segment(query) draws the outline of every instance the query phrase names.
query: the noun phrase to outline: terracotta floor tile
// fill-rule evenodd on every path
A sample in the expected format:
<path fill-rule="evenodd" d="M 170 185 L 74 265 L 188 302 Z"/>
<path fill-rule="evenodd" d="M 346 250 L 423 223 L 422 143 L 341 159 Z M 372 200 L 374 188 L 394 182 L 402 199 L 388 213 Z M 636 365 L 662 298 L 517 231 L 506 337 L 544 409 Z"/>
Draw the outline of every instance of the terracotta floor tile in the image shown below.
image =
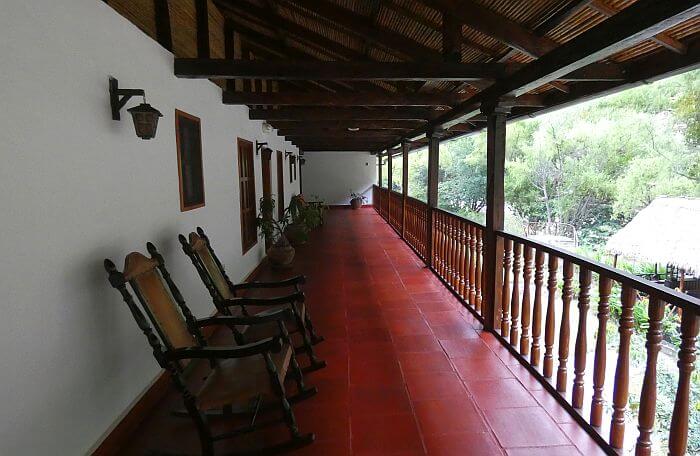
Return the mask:
<path fill-rule="evenodd" d="M 538 447 L 522 448 L 513 448 L 507 450 L 507 455 L 510 456 L 576 456 L 581 454 L 575 446 L 569 446 Z"/>
<path fill-rule="evenodd" d="M 397 353 L 415 353 L 438 352 L 442 352 L 442 347 L 432 335 L 421 335 L 417 336 L 397 336 L 393 337 L 394 346 Z"/>
<path fill-rule="evenodd" d="M 516 447 L 570 445 L 570 441 L 543 409 L 539 407 L 528 407 L 524 408 L 490 409 L 485 411 L 487 421 L 494 432 L 501 446 L 508 448 Z"/>
<path fill-rule="evenodd" d="M 445 325 L 438 325 L 432 326 L 433 332 L 437 338 L 441 340 L 460 339 L 479 339 L 479 334 L 474 330 L 472 326 L 463 321 L 462 322 Z"/>
<path fill-rule="evenodd" d="M 478 406 L 484 410 L 502 408 L 535 406 L 539 405 L 526 389 L 516 380 L 518 379 L 497 379 L 468 382 L 468 389 L 473 396 Z"/>
<path fill-rule="evenodd" d="M 358 386 L 354 385 L 350 387 L 350 412 L 351 416 L 366 414 L 379 415 L 391 415 L 399 413 L 412 413 L 411 406 L 407 392 L 403 384 L 394 388 L 388 388 L 381 385 Z"/>
<path fill-rule="evenodd" d="M 399 362 L 402 370 L 405 374 L 408 372 L 449 372 L 454 370 L 449 360 L 445 354 L 441 352 L 429 352 L 427 353 L 403 353 L 399 354 Z"/>
<path fill-rule="evenodd" d="M 412 414 L 405 413 L 392 415 L 367 415 L 355 416 L 351 417 L 352 435 L 352 449 L 355 454 L 367 454 L 371 452 L 380 452 L 377 454 L 390 454 L 390 452 L 407 451 L 422 451 L 423 447 L 415 420 Z"/>
<path fill-rule="evenodd" d="M 488 357 L 494 354 L 489 347 L 485 345 L 481 339 L 476 338 L 474 339 L 468 339 L 448 340 L 440 341 L 440 344 L 450 358 L 469 357 L 475 358 L 476 357 Z"/>
<path fill-rule="evenodd" d="M 423 315 L 425 319 L 431 327 L 439 325 L 446 325 L 464 322 L 465 321 L 462 315 L 459 311 L 453 310 L 447 310 L 449 311 L 427 312 Z"/>
<path fill-rule="evenodd" d="M 509 371 L 496 355 L 491 354 L 491 356 L 462 358 L 453 358 L 452 362 L 457 372 L 462 379 L 466 381 L 479 381 L 487 379 L 508 378 L 514 377 L 511 371 Z"/>
<path fill-rule="evenodd" d="M 392 336 L 405 336 L 428 335 L 432 334 L 431 330 L 427 323 L 421 318 L 420 319 L 402 320 L 397 320 L 393 321 L 388 324 L 389 330 Z"/>
<path fill-rule="evenodd" d="M 557 423 L 575 423 L 574 419 L 564 407 L 557 401 L 553 395 L 546 390 L 535 390 L 531 391 L 531 394 L 535 399 Z"/>
<path fill-rule="evenodd" d="M 456 396 L 445 399 L 429 400 L 417 402 L 414 405 L 416 416 L 423 435 L 439 435 L 463 432 L 487 432 L 488 429 L 480 412 L 470 398 L 466 394 L 462 396 Z"/>
<path fill-rule="evenodd" d="M 446 435 L 430 435 L 425 437 L 425 443 L 428 456 L 495 456 L 505 454 L 491 434 L 487 432 L 478 433 L 476 432 L 463 432 L 461 433 Z"/>
<path fill-rule="evenodd" d="M 583 428 L 576 423 L 565 423 L 559 425 L 566 435 L 579 450 L 580 452 L 586 456 L 601 456 L 606 454 L 594 440 L 587 433 Z"/>
<path fill-rule="evenodd" d="M 544 387 L 527 368 L 520 364 L 507 365 L 508 368 L 521 383 L 530 391 L 543 390 Z"/>
<path fill-rule="evenodd" d="M 381 385 L 387 387 L 403 386 L 403 377 L 398 362 L 388 363 L 384 361 L 379 361 L 373 360 L 371 361 L 359 361 L 357 362 L 351 361 L 350 366 L 350 386 L 361 385 Z"/>
<path fill-rule="evenodd" d="M 466 393 L 466 389 L 455 372 L 436 372 L 430 373 L 410 372 L 405 375 L 410 397 L 412 401 L 418 401 L 454 397 L 463 397 Z"/>
<path fill-rule="evenodd" d="M 326 456 L 330 455 L 337 456 L 350 456 L 350 449 L 349 440 L 347 441 L 317 441 L 303 448 L 293 451 L 287 454 L 294 456 Z"/>

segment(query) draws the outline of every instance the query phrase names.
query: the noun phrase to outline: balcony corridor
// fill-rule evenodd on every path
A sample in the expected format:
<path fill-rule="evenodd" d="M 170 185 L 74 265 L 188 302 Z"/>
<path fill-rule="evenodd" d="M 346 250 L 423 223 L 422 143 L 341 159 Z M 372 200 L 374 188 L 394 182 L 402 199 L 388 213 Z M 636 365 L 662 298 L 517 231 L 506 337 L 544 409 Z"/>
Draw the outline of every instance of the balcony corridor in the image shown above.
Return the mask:
<path fill-rule="evenodd" d="M 297 249 L 294 272 L 307 275 L 306 300 L 319 333 L 327 340 L 316 346 L 319 355 L 329 366 L 306 376 L 307 384 L 318 387 L 319 393 L 293 407 L 302 432 L 316 432 L 317 442 L 292 454 L 337 455 L 544 455 L 605 454 L 571 417 L 491 334 L 482 331 L 480 323 L 471 315 L 373 209 L 328 211 L 325 225 L 316 231 L 308 244 Z M 148 450 L 196 453 L 199 445 L 191 420 L 169 416 L 169 410 L 178 407 L 179 395 L 171 394 L 163 400 L 141 426 L 122 454 L 140 454 Z M 283 430 L 272 428 L 248 436 L 253 440 L 283 435 Z M 220 443 L 219 451 L 240 449 L 241 439 Z M 264 270 L 261 278 L 280 278 L 291 274 Z M 222 340 L 230 336 L 220 332 L 213 337 Z"/>

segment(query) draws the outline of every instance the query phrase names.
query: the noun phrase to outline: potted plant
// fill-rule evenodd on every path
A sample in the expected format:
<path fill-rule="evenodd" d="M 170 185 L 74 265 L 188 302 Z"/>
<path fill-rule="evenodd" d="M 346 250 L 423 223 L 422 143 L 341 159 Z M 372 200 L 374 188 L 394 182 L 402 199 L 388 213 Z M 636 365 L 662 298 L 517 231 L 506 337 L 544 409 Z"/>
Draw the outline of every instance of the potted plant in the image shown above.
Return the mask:
<path fill-rule="evenodd" d="M 308 235 L 311 230 L 321 224 L 321 214 L 320 210 L 317 206 L 308 204 L 302 195 L 295 195 L 290 199 L 290 203 L 285 213 L 288 218 L 289 222 L 285 230 L 285 234 L 292 245 L 299 245 L 305 243 L 308 239 Z"/>
<path fill-rule="evenodd" d="M 351 208 L 355 210 L 361 208 L 364 202 L 367 201 L 367 197 L 361 194 L 356 194 L 358 193 L 351 192 L 350 196 L 351 198 L 350 202 Z"/>
<path fill-rule="evenodd" d="M 275 204 L 274 199 L 264 197 L 260 199 L 260 212 L 256 219 L 256 224 L 261 230 L 261 236 L 268 240 L 270 246 L 266 252 L 272 266 L 279 268 L 285 268 L 290 267 L 295 255 L 295 250 L 291 245 L 285 234 L 285 229 L 290 221 L 286 213 L 280 220 L 275 220 L 272 215 L 274 210 Z"/>

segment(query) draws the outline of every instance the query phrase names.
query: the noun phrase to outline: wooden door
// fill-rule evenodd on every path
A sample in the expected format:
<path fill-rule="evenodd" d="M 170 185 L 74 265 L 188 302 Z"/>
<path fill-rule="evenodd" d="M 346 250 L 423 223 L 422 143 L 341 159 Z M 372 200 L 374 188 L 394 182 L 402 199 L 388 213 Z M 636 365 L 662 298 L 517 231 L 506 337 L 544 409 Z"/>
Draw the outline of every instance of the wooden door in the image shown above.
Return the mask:
<path fill-rule="evenodd" d="M 239 186 L 242 247 L 243 253 L 247 252 L 257 241 L 257 230 L 255 222 L 256 212 L 255 178 L 254 175 L 254 152 L 253 143 L 243 139 L 239 138 L 237 144 L 238 148 Z"/>
<path fill-rule="evenodd" d="M 271 152 L 267 155 L 264 151 L 261 153 L 262 159 L 261 158 L 263 194 L 263 198 L 268 199 L 272 198 L 271 181 Z M 270 247 L 270 240 L 266 238 L 265 241 L 265 245 L 266 249 Z M 272 218 L 273 214 L 269 214 L 269 217 Z"/>
<path fill-rule="evenodd" d="M 285 206 L 284 193 L 284 188 L 283 167 L 284 157 L 283 152 L 277 150 L 277 198 L 278 220 L 282 219 L 284 215 Z"/>

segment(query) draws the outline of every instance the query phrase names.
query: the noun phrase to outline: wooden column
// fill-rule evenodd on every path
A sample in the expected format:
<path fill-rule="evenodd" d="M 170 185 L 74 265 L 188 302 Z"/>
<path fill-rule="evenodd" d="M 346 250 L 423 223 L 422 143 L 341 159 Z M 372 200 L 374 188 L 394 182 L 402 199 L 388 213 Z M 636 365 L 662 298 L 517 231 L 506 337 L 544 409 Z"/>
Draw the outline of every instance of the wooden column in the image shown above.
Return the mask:
<path fill-rule="evenodd" d="M 377 186 L 381 188 L 382 184 L 382 162 L 383 158 L 381 153 L 377 153 L 378 165 L 378 182 Z"/>
<path fill-rule="evenodd" d="M 391 226 L 391 206 L 392 200 L 391 196 L 392 186 L 392 178 L 393 180 L 392 171 L 392 155 L 391 150 L 387 150 L 387 190 L 388 188 L 387 197 L 387 221 Z"/>
<path fill-rule="evenodd" d="M 408 140 L 403 140 L 402 143 L 402 220 L 401 237 L 405 240 L 406 222 L 406 207 L 408 184 L 408 160 L 409 148 L 410 144 Z"/>
<path fill-rule="evenodd" d="M 197 40 L 197 57 L 202 58 L 210 58 L 209 27 L 208 2 L 207 0 L 195 0 L 196 14 L 196 22 L 197 28 L 196 32 Z"/>
<path fill-rule="evenodd" d="M 488 106 L 484 105 L 481 110 L 487 117 L 487 196 L 486 229 L 484 235 L 483 260 L 484 274 L 482 315 L 485 321 L 485 328 L 492 330 L 498 326 L 498 311 L 501 307 L 501 294 L 503 278 L 502 270 L 504 251 L 503 238 L 496 236 L 496 231 L 504 229 L 504 177 L 506 130 L 506 119 L 507 109 L 494 105 Z"/>
<path fill-rule="evenodd" d="M 166 49 L 172 52 L 173 48 L 168 0 L 154 0 L 154 4 L 156 27 L 156 40 Z"/>
<path fill-rule="evenodd" d="M 429 266 L 433 266 L 434 262 L 433 255 L 433 244 L 434 208 L 437 207 L 438 199 L 439 160 L 439 145 L 440 139 L 444 133 L 443 129 L 438 131 L 431 131 L 428 135 L 428 173 L 427 192 L 428 218 L 427 231 L 427 250 L 426 261 Z"/>

